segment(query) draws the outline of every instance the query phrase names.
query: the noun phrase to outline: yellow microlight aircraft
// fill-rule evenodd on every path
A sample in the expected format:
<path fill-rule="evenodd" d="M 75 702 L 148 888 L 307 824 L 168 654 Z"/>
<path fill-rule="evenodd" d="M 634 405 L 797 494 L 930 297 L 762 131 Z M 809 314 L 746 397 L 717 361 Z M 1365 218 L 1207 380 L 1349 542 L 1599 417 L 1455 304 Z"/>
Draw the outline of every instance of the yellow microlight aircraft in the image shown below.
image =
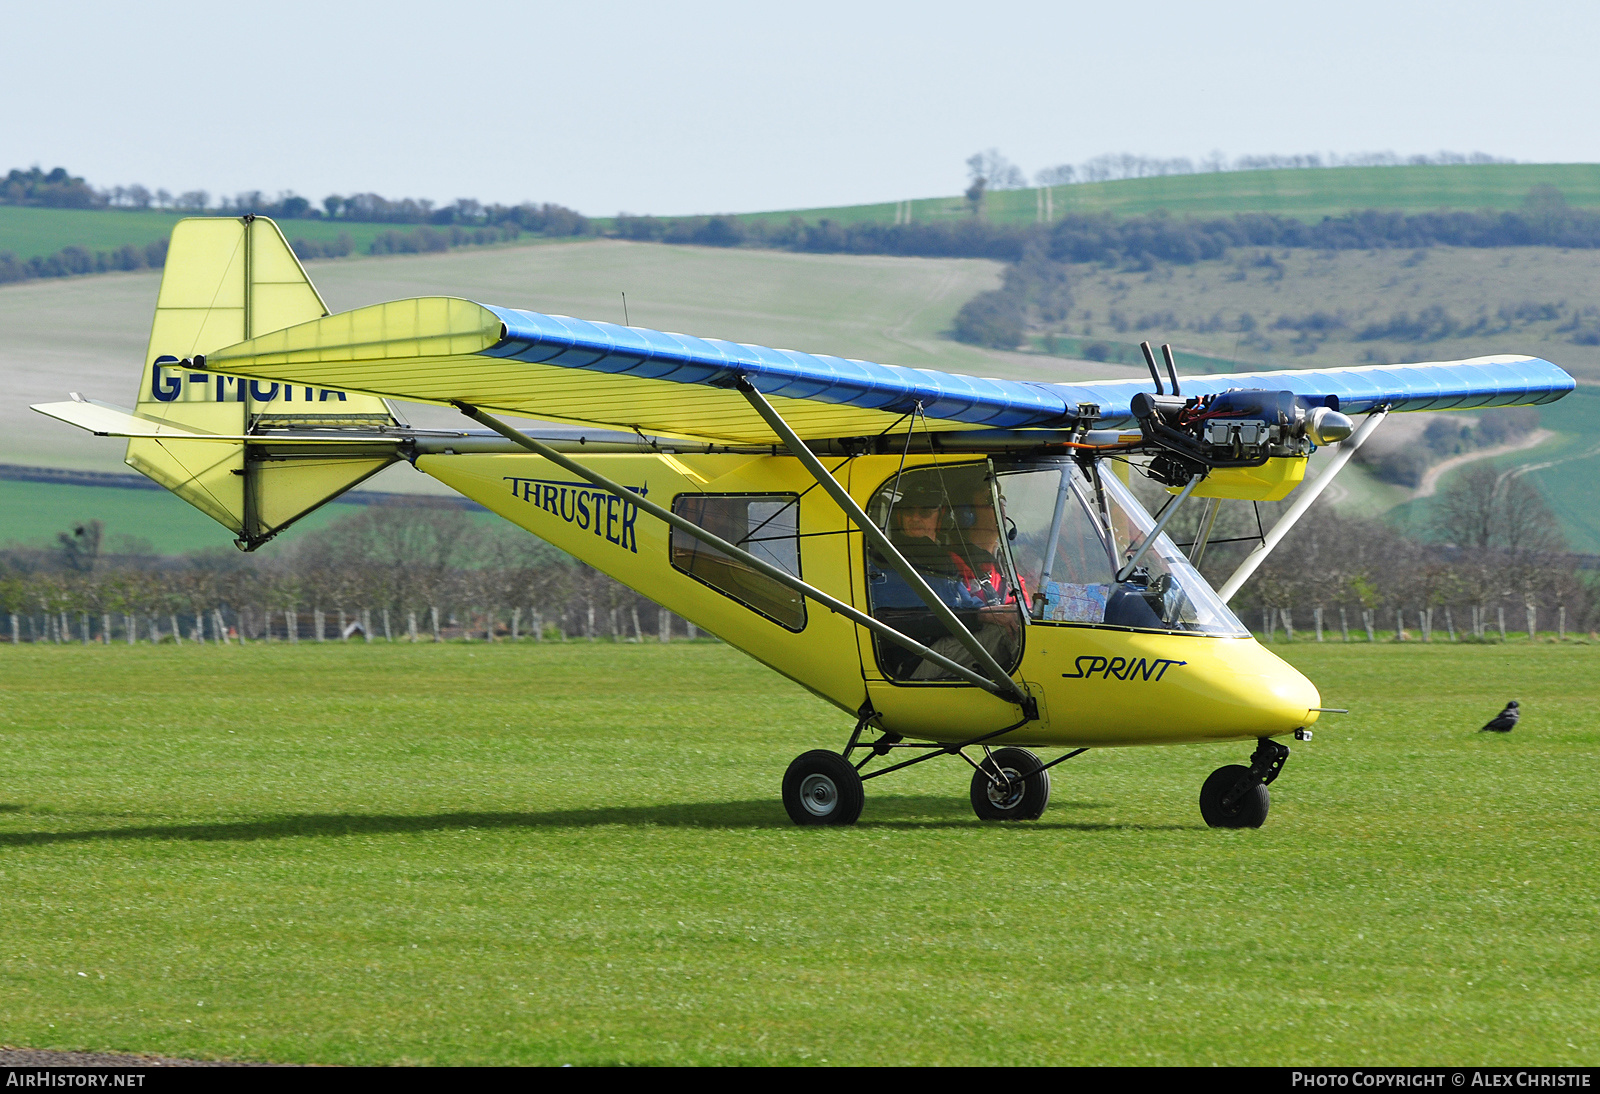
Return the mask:
<path fill-rule="evenodd" d="M 663 333 L 435 297 L 403 300 L 331 315 L 273 222 L 249 217 L 181 220 L 173 234 L 136 407 L 130 411 L 79 398 L 34 408 L 99 435 L 129 438 L 126 462 L 225 525 L 249 551 L 321 504 L 401 459 L 745 651 L 856 719 L 843 751 L 806 751 L 783 777 L 783 803 L 796 824 L 853 824 L 863 808 L 863 781 L 945 754 L 972 765 L 971 804 L 982 819 L 1037 819 L 1047 806 L 1051 767 L 1092 747 L 1230 740 L 1257 741 L 1249 764 L 1219 768 L 1202 785 L 1200 811 L 1210 826 L 1259 827 L 1289 748 L 1273 738 L 1308 735 L 1322 708 L 1316 686 L 1256 642 L 1226 603 L 1388 412 L 1550 403 L 1574 388 L 1572 377 L 1543 359 L 1502 356 L 1446 363 L 1178 377 L 1167 353 L 1168 391 L 1147 346 L 1151 380 L 1056 385 L 984 379 Z M 1281 500 L 1300 486 L 1312 447 L 1339 442 L 1339 451 L 1219 591 L 1196 571 L 1221 499 Z M 453 406 L 485 429 L 427 430 L 404 425 L 385 397 Z M 1107 468 L 1133 460 L 1173 495 L 1157 520 Z M 1206 499 L 1198 537 L 1186 556 L 1163 530 L 1188 499 Z M 493 411 L 580 427 L 526 433 L 490 415 Z M 1046 763 L 1029 746 L 1069 750 Z"/>

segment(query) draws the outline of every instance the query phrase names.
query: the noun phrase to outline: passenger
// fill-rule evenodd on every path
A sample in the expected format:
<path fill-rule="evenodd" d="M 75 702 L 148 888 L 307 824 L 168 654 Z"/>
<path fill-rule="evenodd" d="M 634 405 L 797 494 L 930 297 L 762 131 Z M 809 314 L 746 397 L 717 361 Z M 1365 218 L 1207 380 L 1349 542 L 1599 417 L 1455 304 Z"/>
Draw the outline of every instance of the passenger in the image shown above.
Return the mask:
<path fill-rule="evenodd" d="M 938 484 L 924 480 L 910 484 L 892 510 L 889 533 L 890 541 L 944 603 L 953 608 L 979 608 L 983 602 L 973 597 L 958 573 L 957 561 L 940 536 L 948 521 L 949 505 Z M 922 599 L 904 578 L 889 565 L 888 561 L 874 552 L 872 558 L 875 568 L 872 578 L 872 602 L 874 609 L 927 609 Z"/>
<path fill-rule="evenodd" d="M 969 498 L 969 503 L 958 508 L 959 547 L 953 554 L 959 577 L 972 596 L 983 606 L 983 613 L 990 621 L 1008 626 L 1014 631 L 1018 625 L 1018 590 L 1011 586 L 1001 563 L 1002 538 L 994 505 L 986 485 Z M 1026 601 L 1026 589 L 1021 593 Z"/>

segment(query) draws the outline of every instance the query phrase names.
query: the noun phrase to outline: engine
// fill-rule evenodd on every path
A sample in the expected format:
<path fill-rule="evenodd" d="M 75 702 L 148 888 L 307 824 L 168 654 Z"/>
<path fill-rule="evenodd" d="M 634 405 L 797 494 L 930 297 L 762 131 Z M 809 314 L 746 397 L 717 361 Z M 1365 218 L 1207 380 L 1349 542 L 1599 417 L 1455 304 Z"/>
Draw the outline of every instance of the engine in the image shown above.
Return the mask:
<path fill-rule="evenodd" d="M 1145 443 L 1156 450 L 1149 469 L 1152 476 L 1169 485 L 1182 485 L 1198 472 L 1235 468 L 1260 467 L 1272 458 L 1304 458 L 1315 448 L 1349 438 L 1355 426 L 1349 417 L 1339 412 L 1337 395 L 1315 400 L 1289 392 L 1260 389 L 1231 389 L 1220 393 L 1187 399 L 1174 395 L 1139 393 L 1132 398 L 1131 407 Z"/>

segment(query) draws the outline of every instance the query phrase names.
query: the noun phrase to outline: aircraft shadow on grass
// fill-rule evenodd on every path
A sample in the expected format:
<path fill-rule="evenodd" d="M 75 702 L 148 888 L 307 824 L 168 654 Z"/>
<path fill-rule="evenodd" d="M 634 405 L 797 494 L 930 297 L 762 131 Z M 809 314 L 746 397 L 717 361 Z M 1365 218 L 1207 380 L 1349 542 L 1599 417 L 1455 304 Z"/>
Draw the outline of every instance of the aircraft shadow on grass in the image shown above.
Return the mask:
<path fill-rule="evenodd" d="M 305 837 L 414 833 L 455 830 L 558 830 L 608 826 L 754 829 L 793 827 L 778 802 L 761 800 L 604 807 L 533 812 L 461 812 L 415 815 L 363 814 L 293 814 L 227 822 L 153 825 L 52 832 L 0 832 L 0 847 L 36 846 L 63 843 L 124 840 L 243 841 Z M 871 799 L 857 827 L 910 829 L 979 827 L 985 824 L 973 817 L 962 800 L 939 796 L 902 795 Z M 1049 828 L 1087 831 L 1186 830 L 1197 825 L 1155 825 L 1054 819 L 1047 817 L 1015 828 Z M 1053 804 L 1052 811 L 1103 809 L 1109 802 L 1067 802 Z M 0 812 L 22 812 L 21 806 L 0 803 Z"/>

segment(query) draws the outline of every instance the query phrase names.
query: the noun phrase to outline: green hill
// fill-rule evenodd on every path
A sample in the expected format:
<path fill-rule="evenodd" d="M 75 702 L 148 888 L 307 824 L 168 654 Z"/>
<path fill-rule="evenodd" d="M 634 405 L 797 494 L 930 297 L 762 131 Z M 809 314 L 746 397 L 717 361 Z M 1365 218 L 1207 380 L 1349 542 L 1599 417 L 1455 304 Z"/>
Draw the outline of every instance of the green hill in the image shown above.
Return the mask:
<path fill-rule="evenodd" d="M 21 259 L 51 255 L 70 245 L 92 252 L 111 251 L 124 246 L 142 247 L 152 242 L 168 238 L 180 215 L 173 213 L 116 209 L 62 209 L 0 205 L 0 252 L 9 252 Z M 348 234 L 357 249 L 365 249 L 379 235 L 388 230 L 412 231 L 416 225 L 377 224 L 316 220 L 285 220 L 280 225 L 289 240 L 304 239 L 321 243 L 334 243 L 341 234 Z"/>
<path fill-rule="evenodd" d="M 1276 254 L 1269 265 L 1257 253 L 1141 272 L 1074 268 L 1074 312 L 1049 347 L 1039 338 L 1032 353 L 994 351 L 949 340 L 946 334 L 960 305 L 999 283 L 1000 265 L 983 260 L 811 254 L 590 240 L 549 246 L 475 249 L 430 255 L 314 262 L 311 274 L 335 311 L 406 296 L 445 292 L 541 311 L 618 320 L 625 290 L 634 324 L 922 367 L 1018 379 L 1067 380 L 1143 374 L 1134 356 L 1139 338 L 1174 342 L 1185 370 L 1353 365 L 1373 360 L 1448 360 L 1495 352 L 1534 353 L 1561 364 L 1587 383 L 1580 395 L 1543 409 L 1543 424 L 1559 436 L 1515 462 L 1549 463 L 1531 477 L 1558 511 L 1575 549 L 1600 552 L 1595 442 L 1600 346 L 1574 341 L 1600 319 L 1590 303 L 1600 252 L 1547 248 L 1437 248 L 1420 257 L 1404 251 Z M 159 275 L 143 271 L 90 278 L 47 279 L 0 287 L 0 373 L 9 397 L 0 404 L 0 462 L 124 472 L 120 444 L 89 439 L 26 408 L 73 391 L 126 403 L 144 350 Z M 71 521 L 99 516 L 112 534 L 141 535 L 172 551 L 196 542 L 227 543 L 227 535 L 178 501 L 158 514 L 130 492 L 20 482 L 0 487 L 0 541 L 47 542 Z M 1393 326 L 1394 312 L 1454 319 L 1449 335 L 1363 337 L 1368 325 Z M 1351 473 L 1347 485 L 1381 511 L 1404 504 L 1410 492 Z M 431 484 L 404 464 L 373 481 L 373 490 L 413 491 Z M 119 222 L 124 213 L 79 214 Z"/>
<path fill-rule="evenodd" d="M 1417 213 L 1444 210 L 1518 209 L 1532 186 L 1556 186 L 1574 207 L 1600 207 L 1600 164 L 1488 164 L 1475 165 L 1292 169 L 1195 174 L 1051 187 L 989 192 L 985 200 L 985 216 L 993 223 L 1032 223 L 1073 213 L 1151 214 L 1161 209 L 1178 216 L 1228 216 L 1241 213 L 1265 213 L 1314 220 L 1369 208 Z M 959 195 L 850 206 L 765 212 L 742 215 L 742 220 L 785 223 L 793 216 L 812 223 L 825 219 L 844 224 L 868 222 L 893 223 L 909 209 L 912 222 L 951 220 L 970 216 L 970 207 Z"/>
<path fill-rule="evenodd" d="M 998 284 L 999 265 L 983 260 L 809 255 L 754 250 L 667 246 L 594 239 L 562 244 L 476 248 L 431 255 L 353 258 L 309 264 L 312 277 L 334 311 L 384 300 L 437 293 L 456 294 L 536 310 L 620 321 L 625 290 L 633 323 L 665 329 L 955 371 L 1038 379 L 1082 377 L 1106 371 L 1048 357 L 983 349 L 942 338 L 963 301 Z M 62 399 L 72 389 L 125 406 L 131 400 L 144 352 L 160 274 L 143 271 L 94 277 L 43 279 L 0 287 L 0 463 L 124 473 L 122 442 L 93 438 L 27 409 L 30 403 Z M 102 519 L 108 537 L 132 535 L 166 553 L 230 543 L 229 533 L 172 495 L 157 491 L 0 480 L 0 543 L 47 544 L 75 521 Z M 445 489 L 402 462 L 367 484 L 378 491 L 437 492 Z M 410 407 L 417 424 L 454 425 L 460 416 L 434 408 Z M 331 506 L 306 519 L 301 531 L 338 517 L 349 507 Z M 118 213 L 89 214 L 119 221 Z"/>
<path fill-rule="evenodd" d="M 1585 386 L 1555 404 L 1540 407 L 1540 425 L 1555 434 L 1539 447 L 1491 461 L 1503 473 L 1520 467 L 1556 515 L 1570 549 L 1587 554 L 1600 553 L 1600 457 L 1600 446 L 1594 433 L 1600 422 L 1600 390 Z M 1401 503 L 1389 513 L 1390 522 L 1412 534 L 1425 533 L 1432 522 L 1439 495 Z M 1446 476 L 1440 487 L 1447 487 L 1451 476 Z"/>
<path fill-rule="evenodd" d="M 1368 208 L 1418 213 L 1441 210 L 1517 209 L 1533 186 L 1554 185 L 1575 207 L 1600 208 L 1600 164 L 1484 164 L 1474 165 L 1291 169 L 1211 173 L 989 192 L 983 213 L 991 223 L 1022 224 L 1058 219 L 1069 213 L 1101 212 L 1140 216 L 1163 210 L 1178 216 L 1227 216 L 1240 213 L 1263 213 L 1313 220 Z M 0 249 L 25 260 L 76 245 L 92 252 L 147 244 L 168 235 L 178 215 L 157 211 L 53 209 L 0 205 Z M 908 215 L 915 222 L 958 220 L 972 215 L 969 205 L 959 195 L 849 206 L 768 211 L 737 215 L 743 222 L 785 224 L 795 217 L 812 224 L 825 219 L 841 224 L 892 223 Z M 280 224 L 288 238 L 330 243 L 346 232 L 360 251 L 389 229 L 410 230 L 416 226 L 317 220 L 286 220 Z M 595 222 L 604 229 L 612 223 L 603 218 Z"/>

